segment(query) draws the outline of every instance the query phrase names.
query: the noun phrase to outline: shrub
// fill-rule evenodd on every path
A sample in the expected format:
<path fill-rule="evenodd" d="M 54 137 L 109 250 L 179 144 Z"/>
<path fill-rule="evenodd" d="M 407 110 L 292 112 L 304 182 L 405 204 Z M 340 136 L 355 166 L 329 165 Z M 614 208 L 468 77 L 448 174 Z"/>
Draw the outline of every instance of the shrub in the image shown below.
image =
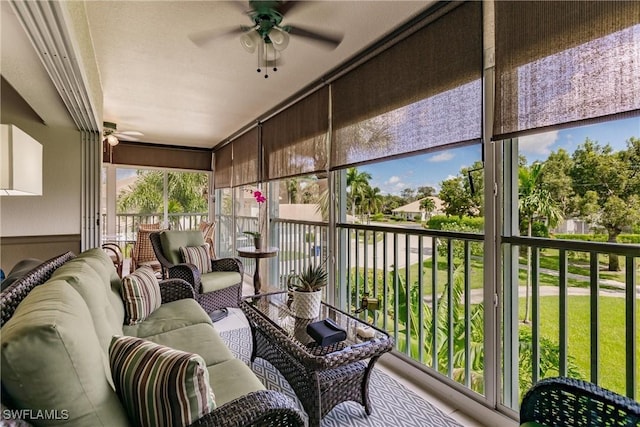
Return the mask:
<path fill-rule="evenodd" d="M 484 229 L 484 217 L 463 217 L 462 219 L 458 217 L 441 215 L 434 215 L 426 222 L 426 228 L 441 230 L 446 230 L 469 231 L 482 232 Z"/>

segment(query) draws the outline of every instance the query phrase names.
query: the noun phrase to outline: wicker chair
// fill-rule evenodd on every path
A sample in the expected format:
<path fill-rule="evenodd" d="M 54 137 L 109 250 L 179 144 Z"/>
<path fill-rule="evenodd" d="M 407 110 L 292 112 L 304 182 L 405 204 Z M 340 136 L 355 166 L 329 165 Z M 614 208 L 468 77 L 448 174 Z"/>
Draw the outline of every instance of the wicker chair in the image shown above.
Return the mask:
<path fill-rule="evenodd" d="M 640 403 L 631 399 L 600 387 L 592 383 L 580 380 L 563 377 L 555 377 L 541 380 L 528 390 L 523 399 L 520 409 L 520 418 L 521 426 L 567 426 L 576 427 L 599 426 L 613 426 L 636 427 L 640 426 Z"/>
<path fill-rule="evenodd" d="M 236 258 L 211 259 L 212 272 L 203 274 L 192 264 L 183 263 L 179 253 L 178 246 L 199 246 L 205 244 L 203 234 L 198 231 L 175 231 L 166 230 L 158 232 L 152 232 L 150 236 L 151 243 L 157 258 L 162 266 L 163 274 L 170 278 L 179 278 L 185 280 L 193 286 L 196 294 L 196 298 L 202 307 L 209 313 L 225 307 L 238 307 L 242 293 L 242 279 L 244 271 L 242 262 Z"/>
<path fill-rule="evenodd" d="M 152 232 L 160 230 L 160 224 L 141 224 L 138 229 L 135 243 L 131 255 L 131 272 L 142 266 L 150 266 L 158 276 L 162 271 L 162 267 L 155 254 L 150 241 L 150 235 Z"/>
<path fill-rule="evenodd" d="M 215 244 L 214 240 L 216 224 L 213 222 L 201 221 L 199 228 L 203 235 L 205 243 L 209 244 L 209 248 L 210 256 L 213 259 L 217 258 L 215 252 Z"/>
<path fill-rule="evenodd" d="M 117 273 L 120 278 L 122 278 L 123 272 L 123 256 L 122 251 L 120 247 L 117 243 L 111 243 L 110 242 L 102 244 L 102 249 L 108 254 L 116 268 Z"/>

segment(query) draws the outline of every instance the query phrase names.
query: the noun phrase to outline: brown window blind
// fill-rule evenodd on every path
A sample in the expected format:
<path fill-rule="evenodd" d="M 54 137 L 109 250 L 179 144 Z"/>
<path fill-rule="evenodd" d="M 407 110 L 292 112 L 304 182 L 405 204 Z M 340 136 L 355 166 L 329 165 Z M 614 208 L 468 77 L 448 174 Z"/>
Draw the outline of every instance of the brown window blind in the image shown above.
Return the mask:
<path fill-rule="evenodd" d="M 192 170 L 211 171 L 212 153 L 211 149 L 189 148 L 135 142 L 121 141 L 119 144 L 113 147 L 106 145 L 107 149 L 103 151 L 103 161 L 108 163 L 138 166 Z"/>
<path fill-rule="evenodd" d="M 233 151 L 233 187 L 257 182 L 259 179 L 259 127 L 254 127 L 236 139 L 232 141 Z"/>
<path fill-rule="evenodd" d="M 232 144 L 228 144 L 214 152 L 214 189 L 230 188 L 232 183 Z"/>
<path fill-rule="evenodd" d="M 551 129 L 636 114 L 640 108 L 640 1 L 497 1 L 495 5 L 496 33 L 496 100 L 494 120 L 493 139 L 503 139 L 537 131 Z"/>
<path fill-rule="evenodd" d="M 430 21 L 422 23 L 423 27 L 335 81 L 332 85 L 332 141 L 331 164 L 332 169 L 460 142 L 479 140 L 482 134 L 482 2 L 452 2 L 426 18 Z"/>
<path fill-rule="evenodd" d="M 325 171 L 328 163 L 327 140 L 329 125 L 329 87 L 323 87 L 264 122 L 262 126 L 262 142 L 265 158 L 266 179 L 270 180 Z"/>

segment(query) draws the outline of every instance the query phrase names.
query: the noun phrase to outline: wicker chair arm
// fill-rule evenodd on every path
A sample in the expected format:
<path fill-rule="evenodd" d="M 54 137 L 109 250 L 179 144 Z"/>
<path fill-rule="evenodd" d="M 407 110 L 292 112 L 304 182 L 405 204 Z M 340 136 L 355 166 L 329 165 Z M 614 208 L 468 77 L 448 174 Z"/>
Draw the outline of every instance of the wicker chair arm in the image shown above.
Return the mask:
<path fill-rule="evenodd" d="M 185 280 L 193 286 L 196 293 L 201 293 L 201 274 L 199 270 L 192 264 L 186 263 L 182 263 L 171 266 L 168 270 L 169 274 L 169 278 L 175 278 Z"/>
<path fill-rule="evenodd" d="M 162 300 L 162 304 L 182 299 L 190 298 L 195 299 L 195 295 L 193 287 L 187 282 L 181 279 L 167 279 L 159 282 Z"/>
<path fill-rule="evenodd" d="M 241 427 L 255 426 L 266 427 L 281 427 L 285 426 L 304 427 L 304 421 L 300 411 L 291 399 L 276 391 L 264 390 L 248 394 L 221 406 L 195 422 L 192 426 Z"/>
<path fill-rule="evenodd" d="M 212 271 L 236 271 L 242 275 L 244 274 L 244 270 L 242 262 L 238 258 L 234 258 L 228 257 L 230 258 L 220 258 L 211 260 L 212 264 Z"/>
<path fill-rule="evenodd" d="M 631 399 L 600 387 L 595 384 L 581 380 L 564 377 L 556 377 L 541 380 L 528 390 L 523 398 L 520 410 L 520 423 L 532 421 L 546 425 L 572 425 L 577 427 L 595 425 L 608 425 L 633 426 L 640 425 L 640 403 Z"/>

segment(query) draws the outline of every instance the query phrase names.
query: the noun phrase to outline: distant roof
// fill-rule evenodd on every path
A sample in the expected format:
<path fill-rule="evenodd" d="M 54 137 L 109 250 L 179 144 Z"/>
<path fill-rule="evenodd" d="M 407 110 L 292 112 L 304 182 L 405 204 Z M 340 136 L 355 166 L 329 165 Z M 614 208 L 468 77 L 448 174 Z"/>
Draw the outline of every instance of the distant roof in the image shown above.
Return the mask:
<path fill-rule="evenodd" d="M 417 200 L 405 205 L 392 210 L 392 212 L 397 213 L 411 213 L 418 214 L 422 212 L 420 205 L 424 198 Z M 433 200 L 435 204 L 435 209 L 433 213 L 442 213 L 444 210 L 444 204 L 442 200 L 434 196 L 428 197 Z"/>

